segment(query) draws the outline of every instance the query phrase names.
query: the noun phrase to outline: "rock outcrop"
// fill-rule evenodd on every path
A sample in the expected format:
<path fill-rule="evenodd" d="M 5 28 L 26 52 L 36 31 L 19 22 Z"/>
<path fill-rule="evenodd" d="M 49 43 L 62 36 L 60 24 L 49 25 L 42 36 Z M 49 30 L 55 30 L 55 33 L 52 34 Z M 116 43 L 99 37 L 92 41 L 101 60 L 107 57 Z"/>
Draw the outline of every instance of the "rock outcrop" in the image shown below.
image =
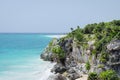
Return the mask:
<path fill-rule="evenodd" d="M 57 40 L 54 39 L 52 42 L 52 46 L 47 46 L 47 47 L 41 56 L 42 59 L 51 61 L 55 61 L 55 57 L 53 57 L 54 55 L 51 51 L 50 49 L 57 44 L 58 46 L 59 44 L 64 51 L 65 52 L 65 56 L 63 60 L 55 65 L 51 71 L 56 74 L 61 73 L 59 74 L 63 74 L 65 71 L 67 74 L 68 75 L 64 76 L 70 80 L 74 80 L 81 77 L 81 74 L 83 74 L 87 73 L 87 70 L 85 68 L 85 64 L 83 63 L 84 64 L 79 64 L 79 62 L 84 62 L 84 58 L 83 60 L 82 56 L 83 58 L 81 49 L 78 45 L 77 47 L 77 44 L 74 39 L 70 38 L 68 38 L 61 41 Z M 64 64 L 62 63 L 63 61 L 64 63 Z M 59 42 L 56 42 L 57 41 Z"/>
<path fill-rule="evenodd" d="M 46 80 L 67 80 L 66 77 L 65 77 L 60 74 L 57 74 L 49 76 L 50 77 Z"/>
<path fill-rule="evenodd" d="M 63 39 L 62 41 L 55 39 L 52 41 L 51 45 L 47 47 L 41 56 L 41 58 L 43 58 L 45 60 L 53 61 L 57 61 L 54 55 L 51 51 L 51 48 L 56 45 L 58 45 L 63 49 L 65 53 L 65 57 L 60 61 L 62 62 L 57 62 L 57 64 L 52 68 L 54 69 L 50 70 L 56 74 L 60 73 L 58 74 L 61 74 L 53 77 L 55 78 L 51 80 L 58 80 L 60 79 L 56 79 L 59 77 L 61 78 L 60 80 L 64 80 L 68 79 L 70 80 L 74 80 L 78 78 L 82 77 L 82 74 L 87 74 L 88 72 L 85 67 L 85 63 L 91 58 L 90 63 L 91 67 L 90 71 L 92 72 L 94 71 L 98 73 L 98 74 L 103 71 L 108 69 L 112 69 L 115 70 L 120 76 L 120 40 L 115 40 L 110 42 L 106 47 L 106 51 L 109 56 L 109 58 L 107 62 L 105 63 L 101 63 L 99 58 L 99 54 L 97 57 L 93 56 L 91 56 L 91 51 L 95 49 L 95 45 L 94 47 L 93 45 L 95 41 L 90 42 L 90 40 L 88 43 L 84 43 L 88 45 L 88 47 L 84 49 L 83 50 L 83 46 L 77 43 L 75 39 L 69 38 L 65 38 L 67 39 Z M 66 75 L 62 75 L 65 73 L 66 73 Z M 64 77 L 66 78 L 63 78 Z"/>
<path fill-rule="evenodd" d="M 53 39 L 45 49 L 43 52 L 40 56 L 43 60 L 48 61 L 53 61 L 54 54 L 53 54 L 51 49 L 53 49 L 51 48 L 58 44 L 58 40 L 57 39 Z"/>
<path fill-rule="evenodd" d="M 108 68 L 110 68 L 114 70 L 120 75 L 120 40 L 113 40 L 115 41 L 111 41 L 107 46 L 107 48 L 109 55 L 109 61 L 107 62 Z"/>

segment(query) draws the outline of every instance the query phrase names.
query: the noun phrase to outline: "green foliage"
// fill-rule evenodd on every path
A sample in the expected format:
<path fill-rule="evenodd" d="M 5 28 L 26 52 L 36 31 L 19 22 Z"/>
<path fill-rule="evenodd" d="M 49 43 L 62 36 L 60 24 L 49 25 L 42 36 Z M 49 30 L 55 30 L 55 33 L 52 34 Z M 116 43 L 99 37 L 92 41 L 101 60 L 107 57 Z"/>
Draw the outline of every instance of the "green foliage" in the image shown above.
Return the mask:
<path fill-rule="evenodd" d="M 86 25 L 84 29 L 83 28 L 83 33 L 86 34 L 93 34 L 93 31 L 97 24 L 98 23 L 93 23 L 95 24 L 90 24 Z"/>
<path fill-rule="evenodd" d="M 110 25 L 115 26 L 120 26 L 120 20 L 112 20 L 114 21 L 110 22 Z"/>
<path fill-rule="evenodd" d="M 119 80 L 119 79 L 115 71 L 111 70 L 106 70 L 108 71 L 101 72 L 99 76 L 100 80 Z"/>
<path fill-rule="evenodd" d="M 85 65 L 87 71 L 88 70 L 89 71 L 91 67 L 91 66 L 88 60 Z"/>
<path fill-rule="evenodd" d="M 108 59 L 108 54 L 103 52 L 102 52 L 100 57 L 100 61 L 103 63 L 106 63 Z"/>
<path fill-rule="evenodd" d="M 52 48 L 52 52 L 56 54 L 59 58 L 64 58 L 65 56 L 65 54 L 61 47 L 58 45 L 57 45 Z"/>
<path fill-rule="evenodd" d="M 98 76 L 97 73 L 93 72 L 91 72 L 90 74 L 89 72 L 88 79 L 86 80 L 98 80 Z"/>
<path fill-rule="evenodd" d="M 78 25 L 76 30 L 72 29 L 74 28 L 70 29 L 73 31 L 67 35 L 70 37 L 75 38 L 79 41 L 83 41 L 83 37 L 84 39 L 83 35 L 83 31 Z"/>
<path fill-rule="evenodd" d="M 97 24 L 94 30 L 93 29 L 93 33 L 99 33 L 97 32 L 101 33 L 102 31 L 102 29 L 103 31 L 105 27 L 105 23 L 104 22 L 100 22 L 102 23 Z"/>
<path fill-rule="evenodd" d="M 111 40 L 120 39 L 120 27 L 119 23 L 120 25 L 120 20 L 114 20 L 114 21 L 106 23 L 102 22 L 102 23 L 97 24 L 93 31 L 93 32 L 95 35 L 95 40 L 96 38 L 95 45 L 96 49 L 94 50 L 98 51 L 96 52 L 100 54 L 101 53 L 103 52 L 101 51 L 106 51 L 106 48 L 105 48 L 108 42 L 109 43 Z M 101 61 L 104 62 L 106 62 L 105 58 L 101 57 Z"/>
<path fill-rule="evenodd" d="M 99 64 L 98 67 L 99 68 L 104 68 L 104 65 L 103 64 Z"/>
<path fill-rule="evenodd" d="M 81 32 L 77 32 L 75 33 L 75 37 L 78 41 L 82 41 L 83 39 L 83 34 Z"/>
<path fill-rule="evenodd" d="M 54 38 L 49 42 L 48 47 L 49 47 L 48 50 L 51 51 L 53 46 L 55 45 L 54 42 L 54 41 L 58 41 L 56 40 L 58 39 Z"/>
<path fill-rule="evenodd" d="M 93 51 L 92 49 L 92 54 L 95 55 L 97 54 L 97 52 L 95 48 Z"/>
<path fill-rule="evenodd" d="M 53 39 L 50 43 L 49 41 L 49 46 L 52 46 L 53 42 Z"/>
<path fill-rule="evenodd" d="M 83 36 L 82 29 L 78 28 L 74 33 L 74 37 L 79 41 L 83 41 Z"/>

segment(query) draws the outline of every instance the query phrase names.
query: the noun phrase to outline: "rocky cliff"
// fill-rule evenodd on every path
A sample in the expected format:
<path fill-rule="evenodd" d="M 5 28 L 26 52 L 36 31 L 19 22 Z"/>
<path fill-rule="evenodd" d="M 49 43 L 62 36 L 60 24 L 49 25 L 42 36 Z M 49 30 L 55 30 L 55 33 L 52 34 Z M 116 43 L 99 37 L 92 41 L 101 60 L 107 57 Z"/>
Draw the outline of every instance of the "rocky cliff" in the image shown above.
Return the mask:
<path fill-rule="evenodd" d="M 90 72 L 95 72 L 99 74 L 104 71 L 112 69 L 113 70 L 120 76 L 120 34 L 117 29 L 118 28 L 119 30 L 119 27 L 118 27 L 113 30 L 112 29 L 114 29 L 111 27 L 109 28 L 105 26 L 104 28 L 103 25 L 104 27 L 103 23 L 101 23 L 97 25 L 97 27 L 92 31 L 96 32 L 94 34 L 91 32 L 93 34 L 89 34 L 83 33 L 83 29 L 82 31 L 78 26 L 78 29 L 75 30 L 68 34 L 69 35 L 65 37 L 60 39 L 53 39 L 41 55 L 41 58 L 44 60 L 55 62 L 56 62 L 56 64 L 51 71 L 56 74 L 57 78 L 60 77 L 61 79 L 62 80 L 75 80 L 83 76 L 83 74 L 87 74 Z M 56 46 L 60 46 L 55 49 L 54 50 L 52 49 Z M 113 31 L 109 32 L 107 31 L 111 30 L 112 30 Z M 57 79 L 52 79 L 55 80 L 59 80 Z M 86 65 L 87 63 L 87 67 L 86 69 Z M 61 53 L 58 52 L 63 52 Z M 62 58 L 61 55 L 61 54 L 62 54 Z M 101 34 L 100 32 L 101 30 Z M 93 27 L 93 24 L 92 25 Z"/>
<path fill-rule="evenodd" d="M 62 58 L 61 61 L 56 64 L 51 71 L 55 73 L 57 73 L 64 74 L 62 75 L 70 80 L 74 80 L 78 78 L 82 77 L 82 74 L 87 74 L 88 72 L 85 67 L 86 62 L 89 60 L 90 60 L 91 67 L 90 71 L 92 72 L 94 71 L 98 73 L 102 72 L 103 71 L 108 69 L 112 69 L 115 70 L 120 76 L 120 40 L 116 40 L 112 41 L 111 42 L 107 44 L 106 49 L 107 47 L 107 51 L 106 51 L 109 56 L 107 62 L 105 63 L 100 62 L 99 56 L 98 58 L 95 58 L 95 56 L 91 56 L 91 52 L 94 48 L 93 43 L 94 45 L 94 41 L 90 41 L 84 44 L 90 45 L 86 48 L 88 49 L 83 49 L 83 46 L 79 44 L 75 41 L 76 40 L 71 38 L 67 38 L 65 39 L 60 42 L 59 40 L 55 39 L 53 39 L 52 44 L 52 46 L 47 46 L 47 47 L 41 56 L 42 59 L 50 61 L 56 61 L 56 58 L 54 54 L 52 53 L 51 48 L 56 45 L 60 45 L 64 51 L 65 52 L 65 56 L 63 60 Z"/>

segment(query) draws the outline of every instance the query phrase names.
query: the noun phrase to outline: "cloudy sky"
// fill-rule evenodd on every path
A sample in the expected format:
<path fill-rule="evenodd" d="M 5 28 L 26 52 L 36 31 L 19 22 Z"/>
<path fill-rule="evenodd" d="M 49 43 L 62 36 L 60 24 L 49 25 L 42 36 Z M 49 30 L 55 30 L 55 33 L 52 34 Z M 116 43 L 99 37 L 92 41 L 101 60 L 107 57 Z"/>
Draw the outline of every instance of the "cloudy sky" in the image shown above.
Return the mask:
<path fill-rule="evenodd" d="M 120 19 L 120 0 L 0 0 L 0 32 L 10 32 L 14 33 L 15 32 L 22 33 L 26 32 L 39 33 L 58 33 L 69 32 L 71 27 L 75 28 L 77 26 L 84 27 L 86 23 L 87 24 L 96 22 L 109 21 L 110 21 L 114 19 Z"/>

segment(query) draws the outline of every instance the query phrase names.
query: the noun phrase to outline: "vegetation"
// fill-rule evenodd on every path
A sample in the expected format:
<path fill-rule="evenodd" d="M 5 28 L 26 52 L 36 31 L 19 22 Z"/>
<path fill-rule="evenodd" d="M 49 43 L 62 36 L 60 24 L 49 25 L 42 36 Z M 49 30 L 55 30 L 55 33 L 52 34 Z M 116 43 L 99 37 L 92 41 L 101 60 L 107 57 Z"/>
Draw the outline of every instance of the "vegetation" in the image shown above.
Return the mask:
<path fill-rule="evenodd" d="M 90 61 L 87 61 L 85 67 L 87 68 L 85 69 L 89 71 L 91 67 L 90 63 L 88 62 Z"/>
<path fill-rule="evenodd" d="M 95 24 L 90 24 L 86 25 L 84 29 L 83 28 L 83 33 L 86 34 L 93 34 L 93 31 L 97 24 L 98 23 L 93 23 Z"/>
<path fill-rule="evenodd" d="M 104 65 L 103 64 L 99 64 L 98 67 L 99 68 L 104 68 Z"/>
<path fill-rule="evenodd" d="M 116 73 L 114 73 L 116 72 L 112 70 L 109 70 L 101 72 L 98 76 L 98 74 L 94 72 L 89 73 L 88 78 L 87 80 L 120 80 Z"/>
<path fill-rule="evenodd" d="M 90 74 L 89 72 L 88 79 L 86 80 L 99 80 L 98 77 L 97 73 L 93 72 L 91 72 Z"/>
<path fill-rule="evenodd" d="M 76 30 L 75 31 L 72 27 L 71 30 L 72 32 L 67 35 L 70 37 L 75 38 L 79 41 L 83 41 L 84 39 L 83 35 L 83 31 L 78 25 Z"/>
<path fill-rule="evenodd" d="M 100 80 L 119 80 L 119 79 L 115 71 L 111 70 L 106 70 L 108 71 L 101 72 L 99 76 Z"/>
<path fill-rule="evenodd" d="M 108 59 L 108 54 L 103 52 L 102 52 L 100 57 L 100 61 L 103 63 L 106 63 Z"/>
<path fill-rule="evenodd" d="M 86 25 L 84 29 L 83 27 L 83 29 L 78 26 L 77 29 L 73 30 L 75 29 L 71 28 L 72 32 L 67 35 L 70 37 L 76 38 L 79 42 L 86 42 L 90 40 L 90 39 L 94 39 L 95 41 L 95 45 L 96 49 L 94 51 L 93 49 L 93 54 L 98 55 L 96 54 L 101 54 L 101 52 L 103 56 L 104 55 L 103 51 L 104 52 L 106 48 L 105 48 L 107 43 L 108 43 L 112 40 L 120 39 L 120 20 L 114 20 L 110 22 L 106 22 L 105 24 L 105 22 L 90 24 Z M 105 56 L 103 60 L 103 58 L 101 58 L 101 61 L 105 62 Z"/>
<path fill-rule="evenodd" d="M 61 47 L 58 45 L 57 45 L 52 48 L 52 52 L 56 54 L 59 59 L 66 57 L 65 56 L 65 54 Z"/>
<path fill-rule="evenodd" d="M 65 38 L 72 38 L 75 42 L 79 43 L 76 45 L 83 49 L 88 50 L 88 49 L 91 50 L 90 54 L 87 55 L 90 55 L 92 59 L 92 55 L 93 56 L 100 61 L 101 64 L 96 67 L 99 68 L 104 68 L 105 65 L 104 65 L 109 59 L 109 54 L 107 52 L 106 47 L 109 42 L 113 40 L 117 40 L 120 39 L 120 20 L 114 20 L 110 22 L 105 22 L 90 24 L 86 25 L 83 29 L 78 26 L 77 25 L 77 29 L 70 28 L 72 32 L 68 33 L 69 34 L 65 37 L 60 39 L 58 43 L 58 44 L 62 42 L 65 42 L 63 41 L 67 39 Z M 106 70 L 108 71 L 101 72 L 99 75 L 93 72 L 94 73 L 89 73 L 89 74 L 88 79 L 89 80 L 118 80 L 117 74 L 112 70 Z M 55 54 L 59 60 L 65 58 L 65 53 L 63 49 L 58 45 L 52 47 L 52 52 L 55 53 Z M 89 71 L 91 67 L 89 60 L 88 60 L 85 65 L 87 71 L 90 72 Z M 88 43 L 89 41 L 93 41 L 94 39 L 95 43 L 91 45 L 94 45 L 94 47 L 95 48 L 91 49 L 89 44 Z M 84 50 L 82 54 L 83 56 L 84 54 Z M 52 45 L 52 43 L 49 44 Z"/>
<path fill-rule="evenodd" d="M 90 41 L 94 40 L 95 42 L 94 44 L 95 48 L 91 50 L 91 52 L 90 56 L 95 56 L 95 58 L 99 60 L 101 64 L 97 66 L 99 67 L 97 68 L 104 68 L 104 64 L 106 64 L 109 59 L 109 54 L 107 52 L 106 47 L 109 42 L 115 40 L 119 40 L 120 38 L 120 20 L 114 20 L 110 22 L 105 22 L 90 24 L 86 25 L 83 29 L 78 26 L 77 29 L 75 29 L 71 28 L 71 30 L 72 32 L 68 34 L 68 37 L 71 37 L 77 39 L 78 42 L 76 43 L 80 43 L 81 46 L 82 44 L 83 49 L 88 49 L 89 47 L 89 45 L 85 43 L 88 43 L 86 42 Z M 109 70 L 105 71 L 101 73 L 100 72 L 99 79 L 98 78 L 97 74 L 95 73 L 90 73 L 88 79 L 89 80 L 118 80 L 118 78 L 116 74 L 113 70 Z M 88 70 L 89 71 L 91 66 L 89 62 L 90 61 L 86 62 L 86 66 L 85 64 L 86 70 Z"/>

